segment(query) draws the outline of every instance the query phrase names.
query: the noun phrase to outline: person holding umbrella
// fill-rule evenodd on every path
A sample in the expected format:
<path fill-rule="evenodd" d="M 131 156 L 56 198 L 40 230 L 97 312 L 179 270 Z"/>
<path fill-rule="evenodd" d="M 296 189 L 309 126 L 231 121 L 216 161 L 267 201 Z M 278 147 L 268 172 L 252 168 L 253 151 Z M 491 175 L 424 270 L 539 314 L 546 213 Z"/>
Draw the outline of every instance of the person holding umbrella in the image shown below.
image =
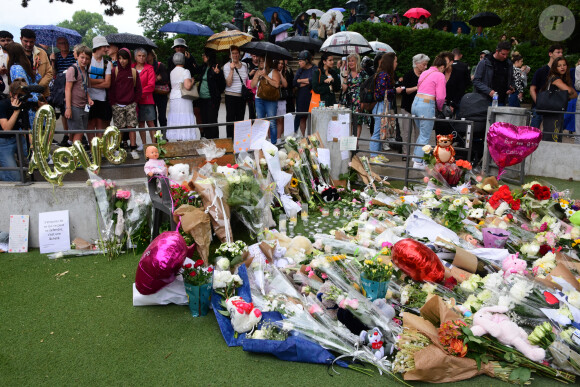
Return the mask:
<path fill-rule="evenodd" d="M 324 102 L 326 106 L 332 106 L 336 103 L 335 92 L 338 92 L 341 86 L 339 71 L 334 66 L 334 58 L 332 54 L 325 52 L 323 52 L 317 68 L 314 72 L 312 78 L 312 88 L 314 92 L 320 94 L 320 100 Z"/>
<path fill-rule="evenodd" d="M 311 98 L 312 81 L 313 73 L 316 68 L 312 63 L 312 57 L 309 51 L 303 49 L 298 56 L 298 60 L 299 68 L 296 73 L 293 80 L 293 85 L 297 88 L 296 101 L 296 112 L 308 112 Z M 296 116 L 294 124 L 295 133 L 297 133 L 299 126 L 303 137 L 305 133 L 307 116 Z"/>
<path fill-rule="evenodd" d="M 320 23 L 317 17 L 316 13 L 312 13 L 311 18 L 309 21 L 309 36 L 312 38 L 318 38 L 318 32 L 320 25 Z"/>
<path fill-rule="evenodd" d="M 256 111 L 257 118 L 263 118 L 276 116 L 278 105 L 278 100 L 267 100 L 262 98 L 260 94 L 260 83 L 266 82 L 271 86 L 275 88 L 279 88 L 281 84 L 281 77 L 280 73 L 271 60 L 266 61 L 265 57 L 260 57 L 260 62 L 258 71 L 255 74 L 251 82 L 251 87 L 258 90 L 255 101 Z M 277 144 L 277 124 L 275 119 L 270 119 L 270 140 L 272 144 Z"/>
<path fill-rule="evenodd" d="M 225 93 L 226 119 L 227 122 L 234 122 L 243 120 L 245 115 L 246 102 L 242 97 L 242 87 L 248 79 L 248 67 L 240 61 L 240 48 L 232 44 L 230 48 L 230 54 L 231 60 L 226 63 L 223 67 L 223 71 L 226 83 Z M 226 128 L 228 138 L 233 138 L 234 130 L 234 125 L 232 124 Z M 256 78 L 257 71 L 254 77 Z"/>
<path fill-rule="evenodd" d="M 269 41 L 272 43 L 276 42 L 275 41 L 275 36 L 277 35 L 273 35 L 272 32 L 276 27 L 282 23 L 279 18 L 277 12 L 274 12 L 272 15 L 270 22 L 271 26 L 270 34 L 269 37 Z"/>
<path fill-rule="evenodd" d="M 296 31 L 296 35 L 300 36 L 305 35 L 306 30 L 305 19 L 305 13 L 302 13 L 297 19 L 294 24 L 294 28 Z"/>
<path fill-rule="evenodd" d="M 224 90 L 226 85 L 225 80 L 217 63 L 216 58 L 215 51 L 206 49 L 202 55 L 203 63 L 200 71 L 201 79 L 199 87 L 199 93 L 200 97 L 199 101 L 202 117 L 202 122 L 206 124 L 218 122 L 218 117 L 221 100 L 221 95 Z M 219 138 L 219 128 L 215 126 L 203 128 L 203 137 L 210 139 Z"/>
<path fill-rule="evenodd" d="M 430 26 L 426 23 L 426 19 L 424 15 L 421 15 L 417 24 L 414 25 L 413 29 L 428 29 L 429 27 Z"/>
<path fill-rule="evenodd" d="M 265 31 L 263 31 L 258 19 L 256 17 L 253 24 L 251 33 L 255 40 L 257 41 L 262 40 L 264 36 L 263 33 Z"/>

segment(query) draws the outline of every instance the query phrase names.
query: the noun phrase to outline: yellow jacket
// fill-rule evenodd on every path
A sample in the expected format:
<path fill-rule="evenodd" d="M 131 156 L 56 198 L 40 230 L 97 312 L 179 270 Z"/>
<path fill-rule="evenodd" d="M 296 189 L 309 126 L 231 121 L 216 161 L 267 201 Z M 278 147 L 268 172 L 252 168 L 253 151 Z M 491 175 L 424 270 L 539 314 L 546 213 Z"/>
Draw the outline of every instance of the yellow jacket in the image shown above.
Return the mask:
<path fill-rule="evenodd" d="M 42 49 L 36 46 L 35 46 L 33 50 L 33 66 L 36 70 L 42 77 L 40 81 L 39 80 L 39 85 L 43 86 L 46 88 L 43 94 L 46 97 L 48 97 L 50 93 L 49 86 L 50 81 L 53 79 L 53 69 L 48 56 L 46 52 Z"/>

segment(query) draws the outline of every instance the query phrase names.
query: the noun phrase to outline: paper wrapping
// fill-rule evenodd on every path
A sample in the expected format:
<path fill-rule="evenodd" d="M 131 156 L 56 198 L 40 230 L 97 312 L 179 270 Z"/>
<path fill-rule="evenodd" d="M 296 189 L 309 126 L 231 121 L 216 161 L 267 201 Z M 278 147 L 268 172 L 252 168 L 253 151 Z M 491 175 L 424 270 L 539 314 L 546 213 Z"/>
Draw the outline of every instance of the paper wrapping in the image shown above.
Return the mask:
<path fill-rule="evenodd" d="M 233 237 L 230 224 L 230 208 L 226 201 L 225 197 L 221 198 L 216 198 L 216 191 L 213 184 L 204 182 L 206 177 L 200 174 L 195 174 L 192 180 L 195 190 L 200 194 L 204 208 L 208 210 L 212 225 L 215 233 L 222 243 L 227 242 L 226 233 Z"/>
<path fill-rule="evenodd" d="M 208 264 L 209 253 L 209 249 L 211 241 L 211 223 L 210 216 L 201 209 L 190 205 L 183 205 L 173 212 L 173 216 L 175 223 L 181 222 L 181 228 L 192 237 L 197 245 L 197 249 L 200 256 L 206 265 Z"/>
<path fill-rule="evenodd" d="M 421 314 L 424 318 L 407 312 L 403 313 L 404 327 L 415 329 L 430 339 L 432 344 L 414 354 L 415 370 L 406 372 L 403 380 L 414 380 L 435 383 L 446 383 L 464 380 L 482 374 L 494 376 L 492 363 L 482 364 L 479 371 L 475 360 L 453 356 L 446 352 L 439 342 L 438 331 L 439 322 L 436 326 L 426 319 L 436 321 L 446 321 L 461 318 L 458 314 L 449 309 L 440 297 L 436 296 L 428 300 L 421 309 Z"/>
<path fill-rule="evenodd" d="M 573 260 L 572 258 L 561 252 L 557 252 L 556 255 L 556 267 L 544 278 L 535 278 L 536 281 L 541 283 L 545 286 L 554 289 L 562 290 L 562 287 L 558 284 L 552 281 L 552 277 L 559 277 L 563 279 L 571 285 L 578 291 L 580 291 L 580 284 L 570 269 L 570 266 L 576 270 L 580 269 L 580 263 Z"/>
<path fill-rule="evenodd" d="M 370 183 L 370 177 L 367 172 L 366 172 L 362 163 L 357 155 L 354 155 L 351 161 L 351 167 L 358 173 L 360 177 L 363 181 L 366 186 Z M 381 177 L 370 169 L 373 178 L 375 182 L 376 181 L 382 181 Z M 369 167 L 370 168 L 370 164 Z"/>

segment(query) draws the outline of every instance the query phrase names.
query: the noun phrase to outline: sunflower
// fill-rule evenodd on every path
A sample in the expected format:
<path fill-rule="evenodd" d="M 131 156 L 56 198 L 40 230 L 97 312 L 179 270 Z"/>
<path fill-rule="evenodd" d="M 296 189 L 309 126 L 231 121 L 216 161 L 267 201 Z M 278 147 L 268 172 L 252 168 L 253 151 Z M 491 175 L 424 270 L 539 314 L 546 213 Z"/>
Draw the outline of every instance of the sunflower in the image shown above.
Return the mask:
<path fill-rule="evenodd" d="M 298 179 L 294 178 L 292 178 L 290 184 L 292 188 L 293 188 L 297 187 L 299 182 Z"/>

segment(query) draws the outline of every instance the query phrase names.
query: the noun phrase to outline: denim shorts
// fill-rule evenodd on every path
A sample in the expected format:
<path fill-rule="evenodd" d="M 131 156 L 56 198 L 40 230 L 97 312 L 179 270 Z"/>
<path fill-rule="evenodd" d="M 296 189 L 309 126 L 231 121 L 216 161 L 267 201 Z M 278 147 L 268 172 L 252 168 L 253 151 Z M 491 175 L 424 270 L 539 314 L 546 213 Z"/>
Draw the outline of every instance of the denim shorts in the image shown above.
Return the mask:
<path fill-rule="evenodd" d="M 142 122 L 145 121 L 155 121 L 156 119 L 156 114 L 155 105 L 153 104 L 139 104 L 138 107 L 138 121 Z"/>

